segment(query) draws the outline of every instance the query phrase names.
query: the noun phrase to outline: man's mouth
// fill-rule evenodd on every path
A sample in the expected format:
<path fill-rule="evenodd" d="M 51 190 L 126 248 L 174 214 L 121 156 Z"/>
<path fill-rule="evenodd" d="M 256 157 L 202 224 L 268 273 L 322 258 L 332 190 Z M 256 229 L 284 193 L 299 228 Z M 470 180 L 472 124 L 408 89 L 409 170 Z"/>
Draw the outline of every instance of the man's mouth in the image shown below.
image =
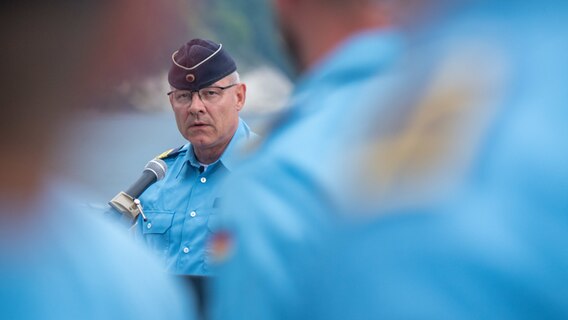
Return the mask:
<path fill-rule="evenodd" d="M 189 128 L 190 127 L 200 127 L 207 126 L 207 124 L 202 122 L 198 122 L 190 124 Z"/>

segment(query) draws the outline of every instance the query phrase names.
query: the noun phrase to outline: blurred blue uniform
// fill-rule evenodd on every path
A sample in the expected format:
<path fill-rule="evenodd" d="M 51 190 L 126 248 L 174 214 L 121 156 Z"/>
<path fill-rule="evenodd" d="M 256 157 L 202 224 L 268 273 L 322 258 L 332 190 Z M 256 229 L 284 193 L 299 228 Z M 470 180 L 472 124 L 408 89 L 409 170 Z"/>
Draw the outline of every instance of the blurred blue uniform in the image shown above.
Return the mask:
<path fill-rule="evenodd" d="M 568 36 L 568 4 L 558 1 L 528 2 L 507 6 L 492 3 L 469 12 L 446 31 L 450 38 L 450 48 L 458 49 L 467 40 L 483 40 L 494 48 L 504 47 L 506 53 L 503 62 L 511 76 L 501 85 L 503 98 L 483 135 L 482 141 L 456 195 L 431 205 L 380 211 L 381 218 L 337 229 L 329 239 L 318 269 L 326 271 L 311 273 L 312 286 L 304 295 L 311 298 L 311 309 L 305 310 L 304 317 L 312 319 L 385 319 L 414 318 L 439 319 L 562 319 L 568 317 L 568 237 L 568 149 L 566 141 L 568 134 L 568 91 L 565 86 L 568 81 Z M 354 220 L 348 219 L 343 223 L 352 224 Z"/>
<path fill-rule="evenodd" d="M 234 177 L 227 202 L 227 229 L 232 238 L 214 290 L 216 319 L 358 319 L 405 318 L 450 319 L 473 318 L 563 318 L 567 317 L 568 243 L 565 236 L 568 229 L 568 151 L 565 140 L 568 135 L 567 116 L 568 49 L 566 4 L 559 1 L 531 1 L 509 5 L 493 2 L 459 15 L 456 20 L 420 35 L 410 53 L 428 70 L 399 87 L 388 84 L 395 79 L 377 80 L 376 75 L 390 70 L 393 55 L 377 54 L 376 45 L 385 43 L 378 38 L 363 37 L 348 43 L 309 74 L 297 87 L 289 114 L 267 140 L 259 155 Z M 350 158 L 349 137 L 354 137 L 346 126 L 377 124 L 378 135 L 368 137 L 393 143 L 375 146 L 391 162 L 371 161 L 372 165 L 394 169 L 378 183 L 385 188 L 351 190 L 350 174 L 356 175 L 356 168 L 372 177 L 374 169 L 365 159 Z M 424 128 L 435 133 L 431 136 L 404 130 L 431 116 L 434 110 L 441 117 L 426 121 Z M 369 191 L 368 205 L 362 206 L 350 196 Z M 429 86 L 447 88 L 450 94 L 422 94 Z M 405 108 L 395 97 L 408 98 L 414 108 Z M 359 95 L 378 98 L 375 104 L 358 100 Z M 369 117 L 364 121 L 355 116 L 358 112 Z M 407 65 L 403 73 L 417 72 Z M 390 105 L 400 107 L 382 114 Z M 439 71 L 445 76 L 428 79 Z M 404 133 L 397 146 L 397 134 Z M 394 97 L 385 88 L 394 89 Z"/>
<path fill-rule="evenodd" d="M 168 271 L 176 274 L 207 275 L 211 274 L 207 240 L 218 224 L 218 211 L 221 200 L 219 187 L 229 173 L 233 170 L 239 159 L 239 149 L 252 139 L 258 137 L 249 128 L 244 121 L 239 120 L 239 126 L 232 140 L 219 160 L 208 166 L 205 171 L 200 172 L 200 165 L 189 143 L 179 149 L 163 159 L 169 165 L 165 178 L 150 186 L 139 198 L 148 221 L 143 221 L 142 217 L 138 216 L 138 232 L 142 237 L 144 242 L 158 254 L 164 261 Z"/>
<path fill-rule="evenodd" d="M 19 214 L 17 223 L 4 222 L 0 227 L 0 317 L 6 319 L 196 319 L 193 296 L 184 290 L 167 275 L 151 255 L 132 242 L 124 233 L 98 215 L 75 205 L 77 191 L 59 183 L 49 183 L 41 195 L 31 203 L 16 202 L 12 199 L 2 199 L 0 210 L 10 217 L 14 211 Z"/>
<path fill-rule="evenodd" d="M 314 266 L 322 239 L 327 230 L 332 209 L 342 203 L 341 194 L 344 177 L 349 177 L 350 167 L 358 164 L 345 162 L 344 147 L 350 143 L 360 120 L 370 111 L 359 101 L 368 98 L 368 91 L 378 95 L 388 91 L 388 85 L 379 75 L 394 67 L 403 42 L 394 32 L 370 31 L 351 38 L 313 69 L 297 85 L 290 102 L 291 106 L 277 123 L 254 159 L 250 159 L 229 178 L 223 212 L 230 239 L 228 245 L 226 261 L 220 266 L 214 297 L 213 313 L 217 319 L 296 319 L 297 312 L 309 307 L 302 293 L 309 280 L 304 277 L 306 270 Z"/>

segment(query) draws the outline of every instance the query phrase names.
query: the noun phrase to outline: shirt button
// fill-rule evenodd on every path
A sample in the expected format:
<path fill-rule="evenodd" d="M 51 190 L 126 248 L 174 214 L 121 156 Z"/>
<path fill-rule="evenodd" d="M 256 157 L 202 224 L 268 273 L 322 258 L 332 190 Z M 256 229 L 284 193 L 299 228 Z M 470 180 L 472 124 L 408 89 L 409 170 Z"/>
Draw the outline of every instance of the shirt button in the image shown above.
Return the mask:
<path fill-rule="evenodd" d="M 196 212 L 194 211 L 193 210 L 190 214 L 191 217 L 195 217 L 196 216 Z"/>
<path fill-rule="evenodd" d="M 202 182 L 200 183 L 204 183 L 208 180 L 204 177 L 201 177 L 200 181 Z"/>
<path fill-rule="evenodd" d="M 152 224 L 150 223 L 147 224 L 147 229 L 150 229 L 152 226 Z"/>
<path fill-rule="evenodd" d="M 183 250 L 183 251 L 185 254 L 189 253 L 190 249 L 188 247 L 184 247 Z"/>

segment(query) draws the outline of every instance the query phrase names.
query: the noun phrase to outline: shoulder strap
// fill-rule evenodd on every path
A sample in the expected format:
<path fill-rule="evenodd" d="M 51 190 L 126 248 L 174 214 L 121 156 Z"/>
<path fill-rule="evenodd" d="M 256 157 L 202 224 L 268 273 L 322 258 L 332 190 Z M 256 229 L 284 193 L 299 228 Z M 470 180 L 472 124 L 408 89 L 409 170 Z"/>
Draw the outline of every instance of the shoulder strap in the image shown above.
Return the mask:
<path fill-rule="evenodd" d="M 162 153 L 155 158 L 159 159 L 164 159 L 176 157 L 181 151 L 183 147 L 183 144 L 181 147 L 175 148 L 170 149 Z"/>

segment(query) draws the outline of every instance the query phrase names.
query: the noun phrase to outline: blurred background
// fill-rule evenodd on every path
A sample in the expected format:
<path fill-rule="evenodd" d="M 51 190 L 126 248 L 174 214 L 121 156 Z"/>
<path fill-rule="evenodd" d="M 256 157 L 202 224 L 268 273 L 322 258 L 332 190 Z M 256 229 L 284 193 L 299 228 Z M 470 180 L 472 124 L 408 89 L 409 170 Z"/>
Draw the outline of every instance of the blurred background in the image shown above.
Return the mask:
<path fill-rule="evenodd" d="M 293 74 L 281 48 L 269 2 L 261 0 L 170 0 L 157 2 L 145 1 L 125 1 L 120 5 L 112 5 L 102 14 L 108 18 L 108 33 L 102 33 L 115 48 L 117 39 L 122 42 L 116 53 L 100 47 L 93 55 L 95 72 L 109 74 L 96 77 L 97 82 L 88 85 L 97 88 L 97 99 L 86 106 L 81 106 L 81 115 L 79 120 L 69 124 L 62 132 L 63 149 L 57 153 L 65 156 L 56 160 L 71 181 L 79 182 L 85 189 L 91 207 L 105 209 L 107 203 L 117 192 L 126 188 L 137 178 L 149 160 L 168 149 L 180 146 L 186 142 L 179 133 L 166 94 L 169 90 L 167 75 L 173 51 L 192 38 L 206 38 L 222 44 L 235 59 L 243 82 L 247 84 L 247 102 L 241 115 L 255 132 L 261 132 L 263 127 L 283 106 L 291 90 Z M 116 61 L 109 70 L 100 70 L 95 66 L 104 59 Z M 127 23 L 127 19 L 137 19 L 140 23 Z M 125 21 L 122 26 L 118 21 Z"/>

